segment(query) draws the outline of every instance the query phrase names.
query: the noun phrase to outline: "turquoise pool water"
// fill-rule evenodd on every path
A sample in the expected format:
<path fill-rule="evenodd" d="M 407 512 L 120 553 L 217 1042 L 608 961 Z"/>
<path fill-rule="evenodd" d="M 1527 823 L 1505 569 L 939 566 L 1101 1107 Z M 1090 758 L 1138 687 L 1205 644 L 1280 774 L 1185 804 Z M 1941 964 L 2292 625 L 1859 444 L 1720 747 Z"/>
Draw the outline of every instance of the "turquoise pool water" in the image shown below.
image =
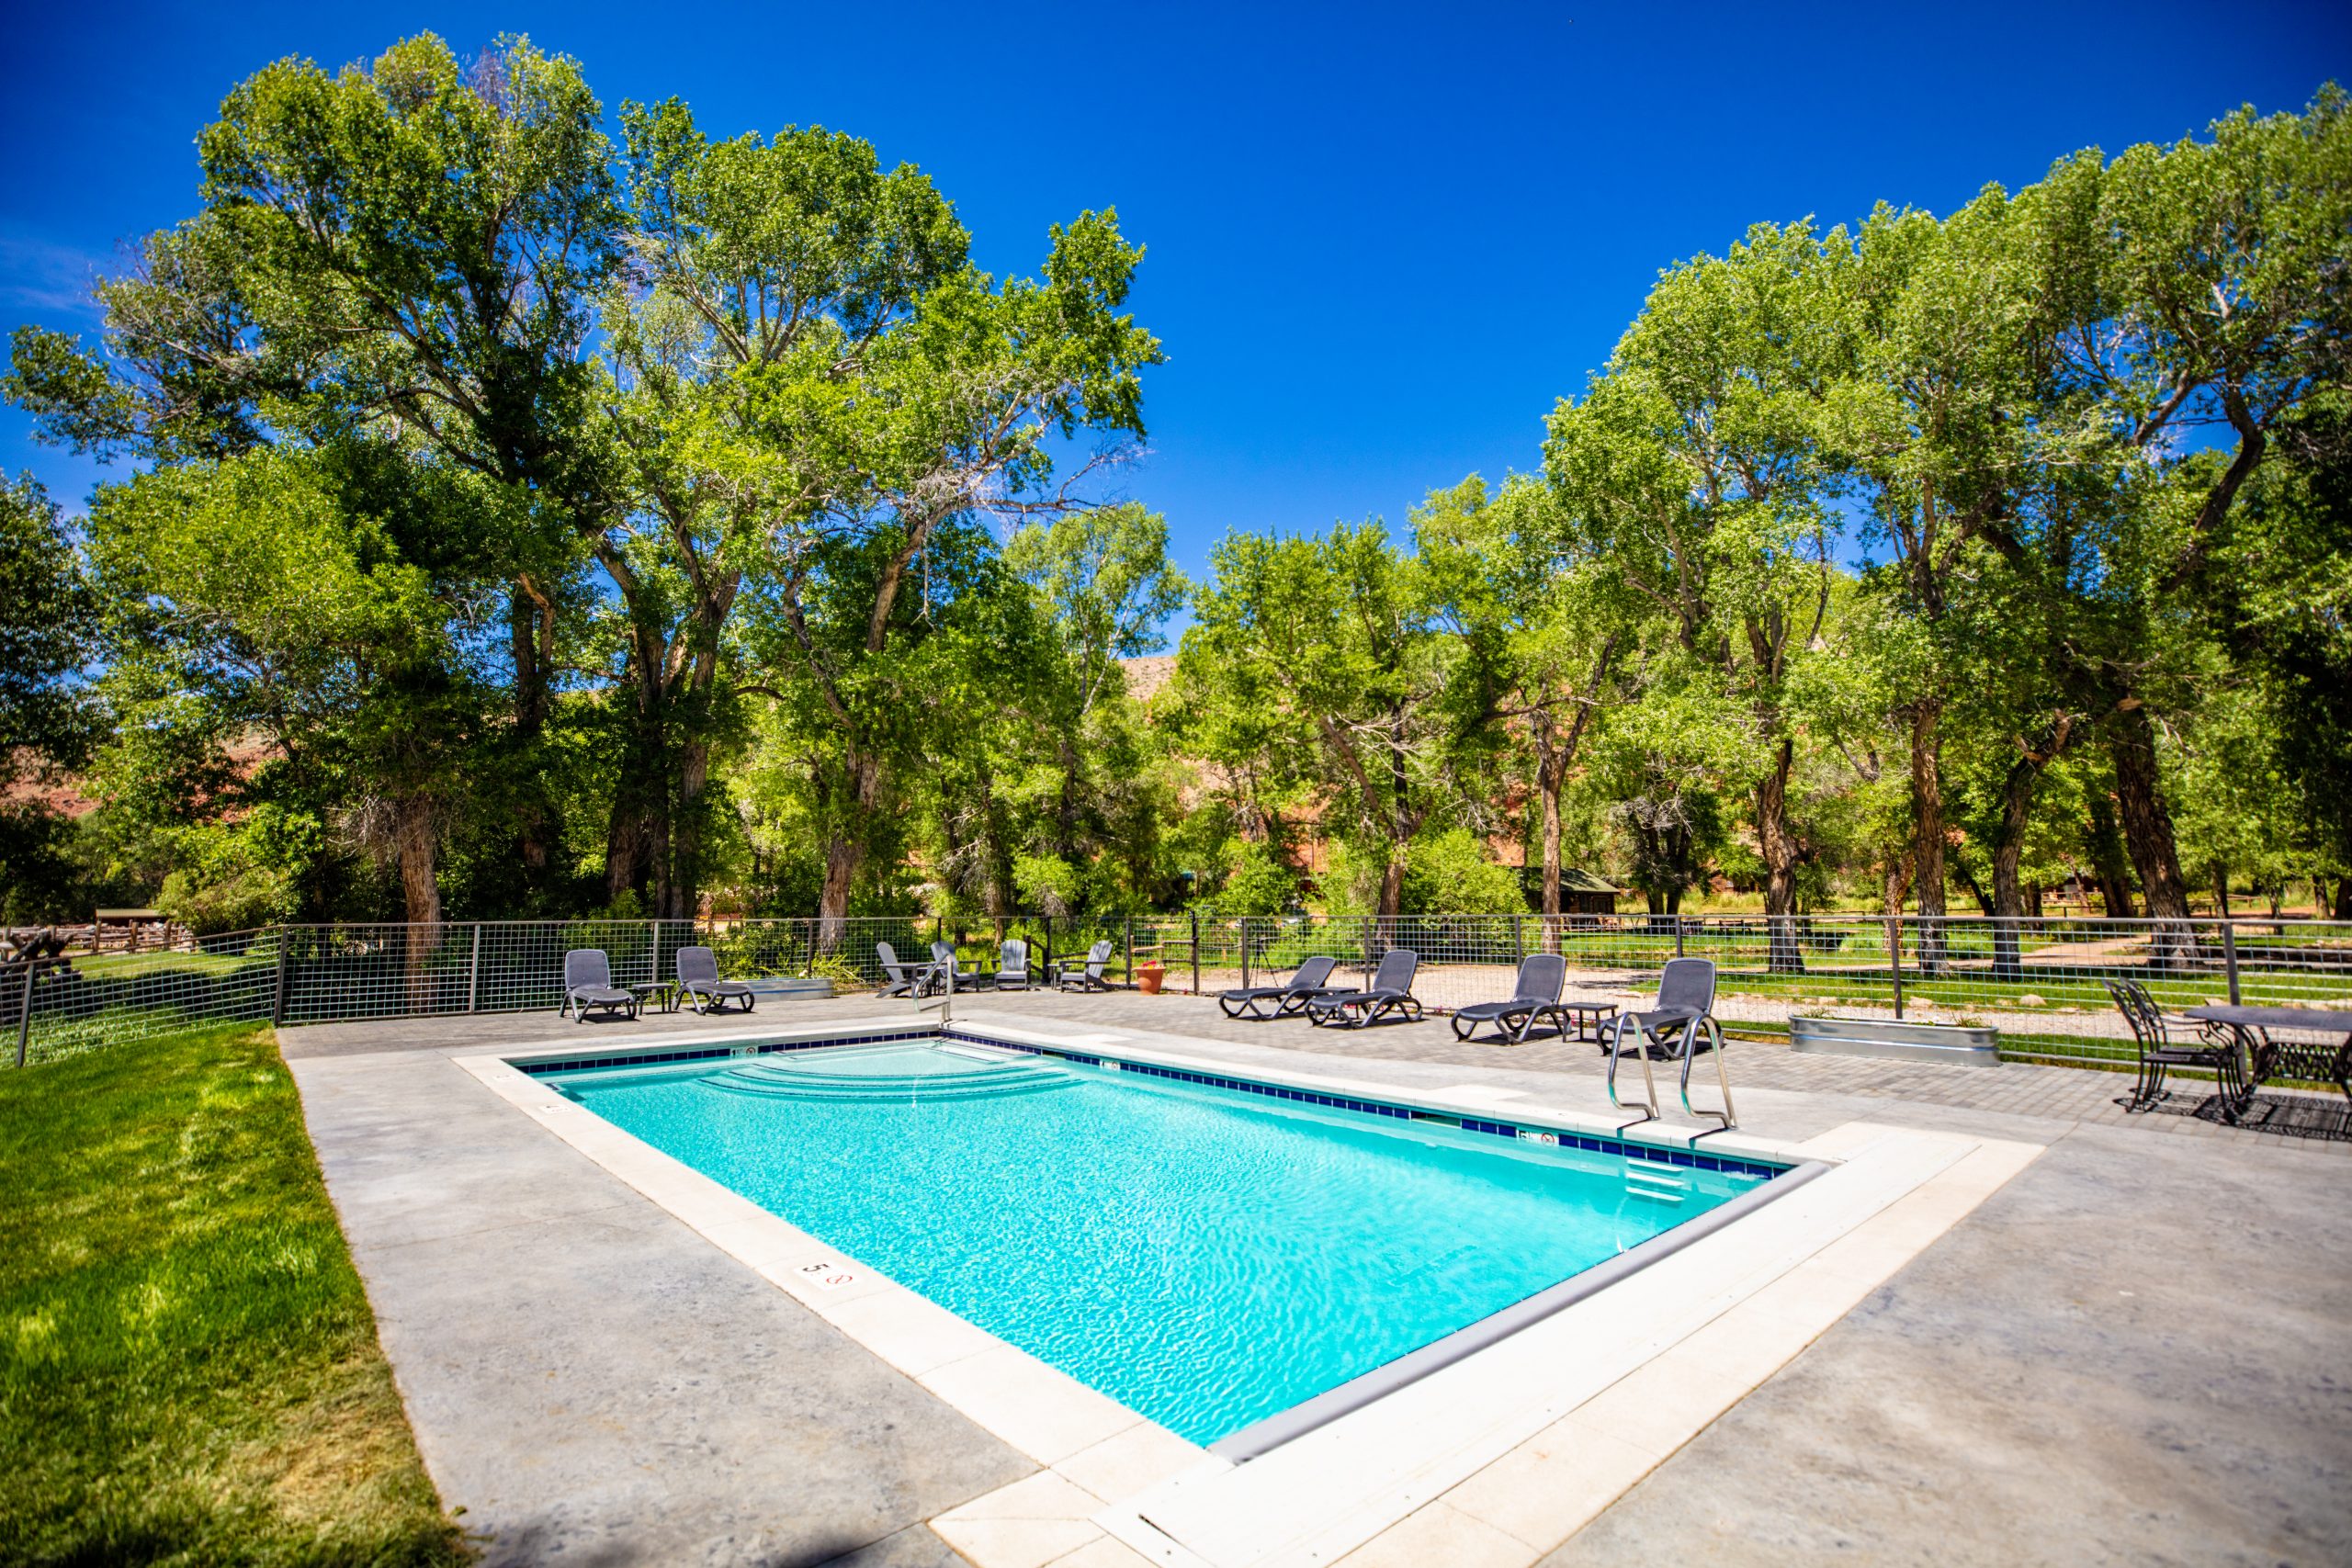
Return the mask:
<path fill-rule="evenodd" d="M 848 1254 L 1192 1440 L 1205 1444 L 1341 1383 L 1543 1290 L 1758 1185 L 1758 1177 L 1653 1165 L 1609 1153 L 1533 1145 L 1429 1122 L 1405 1122 L 1079 1065 L 929 1043 L 816 1049 L 684 1065 L 557 1072 L 546 1079 L 598 1114 Z"/>

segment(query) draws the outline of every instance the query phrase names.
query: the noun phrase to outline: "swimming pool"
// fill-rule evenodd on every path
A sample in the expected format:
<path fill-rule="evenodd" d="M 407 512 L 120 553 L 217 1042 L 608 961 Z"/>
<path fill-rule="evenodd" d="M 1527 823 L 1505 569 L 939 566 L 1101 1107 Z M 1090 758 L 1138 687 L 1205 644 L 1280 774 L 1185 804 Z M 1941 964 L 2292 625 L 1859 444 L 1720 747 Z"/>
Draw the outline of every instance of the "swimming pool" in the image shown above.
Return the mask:
<path fill-rule="evenodd" d="M 532 1062 L 533 1075 L 634 1136 L 1192 1441 L 1206 1444 L 1273 1417 L 1530 1300 L 1760 1187 L 1779 1167 L 1552 1131 L 1080 1052 L 1020 1052 L 963 1035 L 814 1043 L 684 1060 Z"/>

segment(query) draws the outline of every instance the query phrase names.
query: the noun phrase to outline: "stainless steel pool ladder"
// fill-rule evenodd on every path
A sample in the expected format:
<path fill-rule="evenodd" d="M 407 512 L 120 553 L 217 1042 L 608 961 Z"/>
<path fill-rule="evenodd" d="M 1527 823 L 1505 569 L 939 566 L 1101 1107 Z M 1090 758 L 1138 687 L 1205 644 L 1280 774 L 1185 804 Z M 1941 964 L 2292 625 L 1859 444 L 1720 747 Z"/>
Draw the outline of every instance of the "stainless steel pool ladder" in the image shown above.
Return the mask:
<path fill-rule="evenodd" d="M 1680 1039 L 1679 1100 L 1686 1116 L 1712 1119 L 1719 1123 L 1718 1131 L 1736 1126 L 1724 1055 L 1722 1033 L 1711 1012 L 1682 1022 Z M 1636 1014 L 1621 1013 L 1614 1022 L 1606 1083 L 1612 1106 L 1625 1110 L 1617 1089 L 1617 1076 L 1625 1028 L 1630 1024 L 1636 1034 L 1636 1053 L 1643 1069 L 1646 1119 L 1656 1119 L 1661 1112 L 1651 1064 L 1650 1037 Z M 1692 1048 L 1700 1026 L 1706 1028 L 1717 1070 L 1723 1105 L 1721 1110 L 1694 1108 L 1690 1101 L 1689 1081 L 1695 1054 Z"/>
<path fill-rule="evenodd" d="M 919 1013 L 937 1011 L 940 1025 L 944 1029 L 952 1022 L 952 1006 L 956 990 L 956 974 L 952 961 L 941 969 L 943 985 L 934 1001 L 925 1001 L 921 998 L 919 987 L 916 998 L 916 1009 Z"/>

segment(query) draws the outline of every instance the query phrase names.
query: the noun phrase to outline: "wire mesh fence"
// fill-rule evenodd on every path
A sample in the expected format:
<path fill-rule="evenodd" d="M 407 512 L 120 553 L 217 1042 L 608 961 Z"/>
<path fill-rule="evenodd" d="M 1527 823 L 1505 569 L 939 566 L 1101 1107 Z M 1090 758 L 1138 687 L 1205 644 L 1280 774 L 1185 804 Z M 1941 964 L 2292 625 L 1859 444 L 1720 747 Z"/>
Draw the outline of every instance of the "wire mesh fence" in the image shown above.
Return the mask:
<path fill-rule="evenodd" d="M 1898 918 L 1867 916 L 1694 917 L 1633 915 L 1233 918 L 1186 913 L 1127 916 L 800 919 L 723 922 L 601 919 L 278 927 L 179 941 L 172 949 L 0 964 L 0 1019 L 23 1063 L 206 1023 L 300 1023 L 558 1009 L 563 1001 L 563 954 L 578 947 L 605 952 L 615 984 L 643 987 L 673 977 L 680 947 L 709 945 L 729 978 L 825 976 L 844 988 L 882 984 L 885 958 L 917 965 L 951 953 L 959 971 L 987 983 L 1005 965 L 1008 941 L 1026 943 L 1025 969 L 1035 985 L 1095 964 L 1102 984 L 1204 993 L 1278 981 L 1310 954 L 1339 959 L 1335 983 L 1352 983 L 1395 946 L 1420 955 L 1415 988 L 1425 1008 L 1441 1012 L 1510 995 L 1516 964 L 1532 953 L 1555 952 L 1566 960 L 1569 999 L 1629 1004 L 1655 989 L 1660 966 L 1676 956 L 1709 957 L 1719 965 L 1719 1015 L 1731 1024 L 1776 1032 L 1797 1013 L 1984 1024 L 1999 1029 L 2004 1055 L 2065 1061 L 2130 1058 L 2130 1032 L 2104 990 L 2107 979 L 2140 979 L 2167 1011 L 2210 1002 L 2352 1009 L 2352 924 L 2310 920 Z"/>

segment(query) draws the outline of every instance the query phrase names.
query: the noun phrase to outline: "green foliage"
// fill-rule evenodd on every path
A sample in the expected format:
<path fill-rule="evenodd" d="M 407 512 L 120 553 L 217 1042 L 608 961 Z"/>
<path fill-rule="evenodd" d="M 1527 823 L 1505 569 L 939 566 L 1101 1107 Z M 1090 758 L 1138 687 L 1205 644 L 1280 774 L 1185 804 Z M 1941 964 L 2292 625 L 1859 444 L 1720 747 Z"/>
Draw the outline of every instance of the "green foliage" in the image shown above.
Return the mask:
<path fill-rule="evenodd" d="M 77 677 L 96 660 L 97 622 L 94 597 L 78 554 L 53 502 L 29 475 L 0 485 L 0 787 L 14 783 L 20 773 L 77 763 L 86 749 L 93 717 L 81 697 Z"/>
<path fill-rule="evenodd" d="M 1220 885 L 1204 908 L 1209 912 L 1221 917 L 1273 917 L 1288 911 L 1298 900 L 1299 882 L 1296 873 L 1268 846 L 1260 842 L 1235 838 L 1227 840 L 1221 853 L 1222 877 Z"/>
<path fill-rule="evenodd" d="M 211 1031 L 95 1053 L 0 1077 L 0 1176 L 12 1196 L 0 1231 L 0 1443 L 14 1459 L 0 1480 L 0 1533 L 27 1562 L 455 1564 L 468 1560 L 458 1529 L 438 1508 L 306 1137 L 295 1089 L 266 1032 Z"/>
<path fill-rule="evenodd" d="M 1014 885 L 1024 908 L 1057 917 L 1069 914 L 1080 905 L 1080 881 L 1078 870 L 1064 858 L 1046 853 L 1018 856 L 1013 870 Z"/>
<path fill-rule="evenodd" d="M 1491 860 L 1486 845 L 1465 829 L 1454 828 L 1417 840 L 1410 852 L 1405 882 L 1404 913 L 1434 916 L 1507 914 L 1519 911 L 1526 906 L 1517 873 Z"/>

